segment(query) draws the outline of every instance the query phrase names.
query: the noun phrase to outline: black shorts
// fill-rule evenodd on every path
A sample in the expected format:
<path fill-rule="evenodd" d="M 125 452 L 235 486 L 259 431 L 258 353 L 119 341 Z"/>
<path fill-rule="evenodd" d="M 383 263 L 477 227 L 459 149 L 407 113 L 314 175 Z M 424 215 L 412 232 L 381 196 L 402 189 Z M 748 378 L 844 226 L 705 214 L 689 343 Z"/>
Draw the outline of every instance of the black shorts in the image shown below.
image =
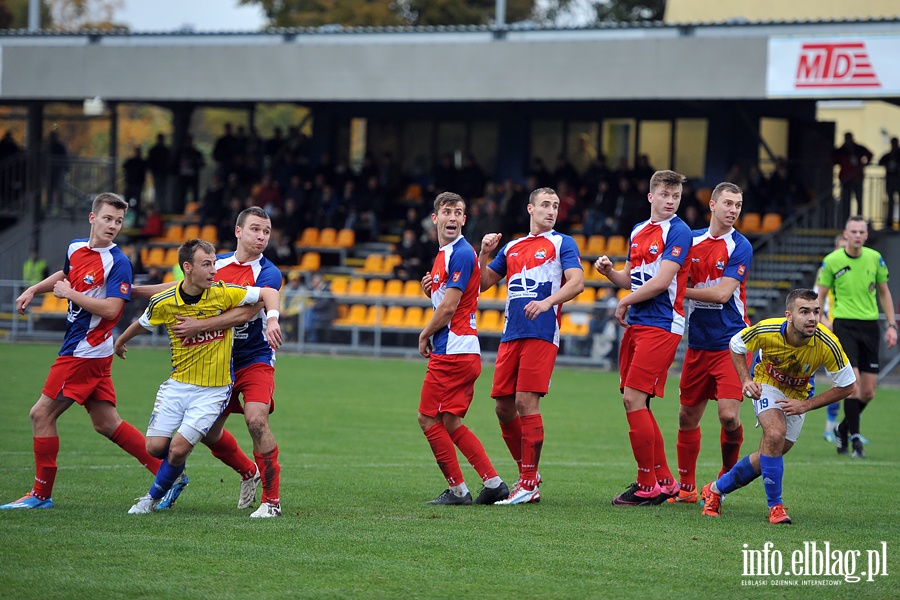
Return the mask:
<path fill-rule="evenodd" d="M 843 319 L 835 319 L 833 323 L 833 329 L 850 361 L 851 365 L 857 368 L 860 372 L 873 373 L 879 373 L 879 354 L 881 334 L 881 329 L 878 321 Z"/>

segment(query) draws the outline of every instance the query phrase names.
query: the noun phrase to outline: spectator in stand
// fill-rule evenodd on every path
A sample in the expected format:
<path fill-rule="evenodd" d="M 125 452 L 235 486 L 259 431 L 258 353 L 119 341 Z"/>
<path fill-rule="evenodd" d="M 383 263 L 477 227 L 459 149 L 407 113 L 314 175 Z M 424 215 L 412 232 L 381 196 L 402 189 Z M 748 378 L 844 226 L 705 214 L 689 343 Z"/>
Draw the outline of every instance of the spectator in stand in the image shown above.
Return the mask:
<path fill-rule="evenodd" d="M 793 215 L 797 206 L 805 203 L 807 198 L 803 184 L 790 172 L 787 161 L 781 157 L 776 163 L 776 169 L 769 181 L 769 188 L 770 204 L 767 212 L 776 212 L 785 217 Z"/>
<path fill-rule="evenodd" d="M 147 161 L 143 158 L 141 146 L 135 146 L 133 150 L 132 156 L 122 163 L 122 168 L 124 173 L 125 191 L 124 197 L 129 204 L 131 209 L 135 211 L 137 219 L 141 216 L 140 205 L 142 196 L 146 180 L 146 176 L 148 168 Z"/>
<path fill-rule="evenodd" d="M 458 186 L 460 195 L 470 203 L 483 194 L 485 185 L 487 178 L 482 168 L 477 162 L 473 154 L 467 152 L 464 157 L 463 161 L 463 165 L 458 177 Z"/>
<path fill-rule="evenodd" d="M 386 202 L 379 184 L 377 176 L 372 176 L 367 179 L 365 188 L 359 195 L 357 207 L 357 218 L 354 228 L 358 240 L 364 241 L 377 241 L 379 233 L 379 224 L 378 215 L 384 213 Z"/>
<path fill-rule="evenodd" d="M 396 247 L 396 253 L 401 257 L 401 264 L 394 266 L 394 276 L 405 281 L 413 279 L 417 280 L 420 279 L 427 268 L 425 261 L 425 250 L 418 238 L 415 229 L 404 229 L 400 244 Z"/>
<path fill-rule="evenodd" d="M 11 130 L 7 130 L 2 139 L 0 139 L 0 164 L 20 153 L 21 149 L 14 139 Z"/>
<path fill-rule="evenodd" d="M 237 222 L 237 218 L 244 208 L 241 197 L 234 195 L 228 200 L 227 208 L 221 212 L 217 223 L 218 235 L 218 239 L 221 241 L 227 240 L 233 237 L 235 224 Z M 223 250 L 220 246 L 219 251 Z"/>
<path fill-rule="evenodd" d="M 154 200 L 163 212 L 170 210 L 168 191 L 169 176 L 171 172 L 172 164 L 172 154 L 170 149 L 165 143 L 165 136 L 161 133 L 156 136 L 156 144 L 148 151 L 147 166 L 153 178 L 154 190 Z"/>
<path fill-rule="evenodd" d="M 900 197 L 900 143 L 896 136 L 890 139 L 891 149 L 880 159 L 879 165 L 885 168 L 885 182 L 887 201 L 884 223 L 885 230 L 890 231 L 894 231 L 894 224 L 899 222 L 895 220 L 895 209 L 898 205 L 898 197 Z"/>
<path fill-rule="evenodd" d="M 55 128 L 49 135 L 47 142 L 47 152 L 50 158 L 50 188 L 49 193 L 51 200 L 51 204 L 58 206 L 62 205 L 64 194 L 66 176 L 69 170 L 69 157 L 67 149 L 65 145 L 61 140 L 58 132 Z"/>
<path fill-rule="evenodd" d="M 223 127 L 223 134 L 215 141 L 212 153 L 212 157 L 217 165 L 217 172 L 224 177 L 231 173 L 235 155 L 238 154 L 236 146 L 237 141 L 233 133 L 232 123 L 226 122 Z"/>
<path fill-rule="evenodd" d="M 617 204 L 617 195 L 610 191 L 608 180 L 601 179 L 595 192 L 587 197 L 584 218 L 583 233 L 588 236 L 595 235 L 611 236 L 618 232 L 619 225 L 615 212 Z"/>
<path fill-rule="evenodd" d="M 144 225 L 140 232 L 139 236 L 144 239 L 148 239 L 162 237 L 164 234 L 164 225 L 161 217 L 154 204 L 148 204 L 146 208 L 146 216 Z"/>
<path fill-rule="evenodd" d="M 852 133 L 846 132 L 844 136 L 844 144 L 834 150 L 832 154 L 832 162 L 840 167 L 839 178 L 841 190 L 839 222 L 843 223 L 848 219 L 851 213 L 850 200 L 851 195 L 856 196 L 857 208 L 852 214 L 862 214 L 864 168 L 871 162 L 873 155 L 871 151 L 863 145 L 856 143 Z"/>
<path fill-rule="evenodd" d="M 573 223 L 580 223 L 582 219 L 577 203 L 574 191 L 572 187 L 566 179 L 560 179 L 557 185 L 557 194 L 560 202 L 558 212 L 558 223 L 562 229 L 568 230 L 572 228 Z"/>
<path fill-rule="evenodd" d="M 530 189 L 537 189 L 530 187 L 532 182 L 539 187 L 552 187 L 554 180 L 553 174 L 548 169 L 542 157 L 536 156 L 532 158 L 531 165 L 527 173 L 527 177 L 533 177 L 534 181 L 526 183 L 526 187 Z M 520 205 L 517 204 L 516 211 L 520 212 Z"/>
<path fill-rule="evenodd" d="M 411 229 L 415 231 L 417 238 L 421 237 L 424 230 L 423 229 L 421 221 L 422 219 L 416 206 L 409 206 L 406 210 L 406 214 L 402 224 L 403 229 Z"/>
<path fill-rule="evenodd" d="M 454 156 L 450 153 L 445 153 L 440 157 L 438 165 L 435 167 L 433 175 L 432 193 L 436 195 L 444 191 L 453 190 L 458 188 L 458 179 L 459 173 L 454 163 Z"/>
<path fill-rule="evenodd" d="M 641 154 L 638 158 L 634 169 L 631 174 L 631 178 L 633 182 L 638 184 L 643 181 L 649 182 L 650 179 L 656 171 L 651 165 L 647 154 Z"/>
<path fill-rule="evenodd" d="M 682 199 L 677 212 L 678 216 L 687 222 L 685 217 L 688 207 L 693 206 L 695 210 L 693 214 L 694 220 L 703 212 L 703 208 L 698 198 L 692 182 L 687 178 L 683 185 Z M 706 227 L 708 223 L 704 223 L 701 227 Z"/>
<path fill-rule="evenodd" d="M 585 176 L 597 159 L 598 155 L 596 149 L 592 146 L 591 137 L 588 133 L 580 133 L 578 136 L 578 148 L 572 158 L 572 162 L 577 172 Z M 581 185 L 584 185 L 584 180 Z"/>
<path fill-rule="evenodd" d="M 329 285 L 321 274 L 316 273 L 312 275 L 310 283 L 311 293 L 310 304 L 303 314 L 304 334 L 306 343 L 318 343 L 319 339 L 318 335 L 321 329 L 329 326 L 337 316 L 337 304 Z"/>
<path fill-rule="evenodd" d="M 769 202 L 768 195 L 768 182 L 762 173 L 758 165 L 754 163 L 749 166 L 747 176 L 747 184 L 744 188 L 744 205 L 743 214 L 752 213 L 762 214 L 766 212 Z"/>
<path fill-rule="evenodd" d="M 561 182 L 565 182 L 569 185 L 571 189 L 577 189 L 580 184 L 580 177 L 575 168 L 563 152 L 557 155 L 555 168 L 553 174 L 553 179 L 556 187 L 558 188 Z"/>
<path fill-rule="evenodd" d="M 629 236 L 634 224 L 645 220 L 649 217 L 649 207 L 646 200 L 647 192 L 642 193 L 633 186 L 630 177 L 619 177 L 615 209 L 613 215 L 618 224 L 617 235 Z"/>
<path fill-rule="evenodd" d="M 281 231 L 273 228 L 271 232 L 271 242 L 263 253 L 266 258 L 278 267 L 294 266 L 298 264 L 298 259 L 297 254 L 292 242 L 283 235 Z"/>
<path fill-rule="evenodd" d="M 306 308 L 307 292 L 302 284 L 300 272 L 296 271 L 289 271 L 287 278 L 287 283 L 281 291 L 281 299 L 280 322 L 285 341 L 298 342 L 299 318 Z"/>
<path fill-rule="evenodd" d="M 378 166 L 379 174 L 379 184 L 387 198 L 391 200 L 391 204 L 394 205 L 394 201 L 402 195 L 404 186 L 404 179 L 401 167 L 394 159 L 391 152 L 385 151 L 382 156 Z"/>
<path fill-rule="evenodd" d="M 225 187 L 219 174 L 214 172 L 211 176 L 198 212 L 200 217 L 200 222 L 201 226 L 209 223 L 214 224 L 218 223 L 221 214 L 225 209 Z"/>
<path fill-rule="evenodd" d="M 189 194 L 192 202 L 200 202 L 199 186 L 200 173 L 205 163 L 203 156 L 194 144 L 193 136 L 188 135 L 176 155 L 176 161 L 178 175 L 179 191 L 176 202 L 171 208 L 175 214 L 183 214 Z"/>
<path fill-rule="evenodd" d="M 286 242 L 292 245 L 298 239 L 302 221 L 302 215 L 294 198 L 286 198 L 283 210 L 279 216 L 273 219 L 273 228 L 281 231 L 282 235 Z"/>
<path fill-rule="evenodd" d="M 18 198 L 23 182 L 22 173 L 23 169 L 9 166 L 0 166 L 0 202 L 0 206 L 10 203 Z M 14 139 L 11 131 L 8 130 L 0 141 L 0 165 L 2 165 L 22 153 L 21 149 Z"/>
<path fill-rule="evenodd" d="M 312 196 L 312 206 L 317 207 L 316 226 L 320 228 L 330 227 L 337 228 L 346 222 L 346 206 L 343 205 L 341 197 L 334 192 L 334 188 L 329 184 L 325 184 L 320 190 L 314 190 Z"/>
<path fill-rule="evenodd" d="M 273 180 L 271 173 L 265 173 L 259 182 L 253 189 L 251 193 L 255 198 L 258 206 L 262 207 L 271 218 L 273 218 L 279 215 L 282 207 L 282 194 L 277 182 Z"/>

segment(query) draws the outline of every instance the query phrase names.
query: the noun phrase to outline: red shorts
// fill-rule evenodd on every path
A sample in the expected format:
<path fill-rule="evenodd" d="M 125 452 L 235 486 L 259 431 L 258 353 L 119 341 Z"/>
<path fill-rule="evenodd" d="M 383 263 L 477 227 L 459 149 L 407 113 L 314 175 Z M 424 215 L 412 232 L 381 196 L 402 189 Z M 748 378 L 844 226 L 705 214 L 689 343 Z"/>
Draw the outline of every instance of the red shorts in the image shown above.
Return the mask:
<path fill-rule="evenodd" d="M 680 386 L 680 403 L 685 406 L 696 406 L 708 400 L 731 399 L 743 400 L 742 384 L 732 363 L 730 350 L 713 351 L 692 349 L 688 348 L 683 365 Z"/>
<path fill-rule="evenodd" d="M 239 397 L 243 394 L 243 403 L 255 402 L 269 405 L 269 413 L 273 413 L 275 405 L 273 396 L 275 387 L 274 376 L 274 366 L 262 363 L 254 363 L 235 372 L 235 379 L 230 400 L 224 412 L 228 414 L 243 414 L 244 410 Z"/>
<path fill-rule="evenodd" d="M 548 341 L 532 338 L 526 338 L 501 343 L 498 350 L 491 394 L 493 398 L 513 396 L 518 392 L 531 392 L 546 395 L 549 390 L 551 376 L 557 356 L 558 346 Z"/>
<path fill-rule="evenodd" d="M 439 413 L 449 413 L 464 418 L 474 396 L 474 385 L 482 370 L 481 356 L 477 354 L 459 354 L 451 355 L 431 354 L 421 393 L 419 411 L 423 415 L 436 418 Z"/>
<path fill-rule="evenodd" d="M 626 328 L 621 344 L 619 359 L 620 381 L 620 393 L 627 387 L 646 393 L 653 397 L 663 397 L 668 370 L 671 366 L 681 339 L 680 335 L 656 327 L 637 325 L 632 325 Z"/>
<path fill-rule="evenodd" d="M 82 405 L 91 400 L 106 401 L 116 404 L 116 396 L 111 376 L 112 356 L 101 358 L 85 358 L 69 356 L 58 356 L 51 369 L 41 393 L 51 398 L 56 399 L 62 397 Z"/>

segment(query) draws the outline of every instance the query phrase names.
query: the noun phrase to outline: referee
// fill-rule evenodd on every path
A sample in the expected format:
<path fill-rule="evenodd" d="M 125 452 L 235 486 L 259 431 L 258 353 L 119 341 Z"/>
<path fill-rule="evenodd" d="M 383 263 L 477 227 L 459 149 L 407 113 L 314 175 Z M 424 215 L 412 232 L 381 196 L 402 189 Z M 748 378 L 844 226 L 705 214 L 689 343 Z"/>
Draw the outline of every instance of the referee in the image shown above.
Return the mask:
<path fill-rule="evenodd" d="M 857 375 L 857 386 L 852 396 L 844 401 L 844 419 L 836 429 L 837 454 L 847 454 L 852 444 L 852 458 L 865 458 L 860 431 L 860 415 L 874 397 L 879 367 L 880 330 L 878 304 L 879 299 L 887 320 L 887 330 L 884 337 L 888 349 L 896 345 L 898 333 L 892 297 L 888 287 L 888 269 L 880 253 L 864 246 L 868 236 L 868 225 L 861 216 L 851 216 L 846 223 L 844 236 L 848 243 L 846 248 L 835 250 L 824 258 L 818 281 L 819 301 L 824 302 L 829 290 L 833 291 L 834 304 L 832 308 L 833 331 L 840 341 Z"/>

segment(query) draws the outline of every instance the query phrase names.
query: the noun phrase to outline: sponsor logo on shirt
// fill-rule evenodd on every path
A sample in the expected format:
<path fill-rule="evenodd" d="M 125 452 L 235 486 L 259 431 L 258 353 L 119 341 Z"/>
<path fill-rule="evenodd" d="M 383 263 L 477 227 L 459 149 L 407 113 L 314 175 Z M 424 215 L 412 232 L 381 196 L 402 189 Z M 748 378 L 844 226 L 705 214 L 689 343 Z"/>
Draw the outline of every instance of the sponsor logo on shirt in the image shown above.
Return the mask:
<path fill-rule="evenodd" d="M 202 346 L 217 341 L 224 340 L 225 336 L 224 330 L 217 330 L 219 331 L 207 332 L 202 332 L 194 336 L 183 339 L 182 346 L 185 347 Z"/>
<path fill-rule="evenodd" d="M 537 281 L 527 277 L 525 267 L 522 272 L 514 275 L 510 278 L 508 285 L 508 299 L 527 298 L 537 298 L 537 289 L 539 285 Z"/>
<path fill-rule="evenodd" d="M 766 364 L 766 372 L 771 378 L 780 383 L 790 387 L 802 387 L 808 384 L 810 377 L 798 377 L 785 374 L 777 369 L 771 364 Z"/>

